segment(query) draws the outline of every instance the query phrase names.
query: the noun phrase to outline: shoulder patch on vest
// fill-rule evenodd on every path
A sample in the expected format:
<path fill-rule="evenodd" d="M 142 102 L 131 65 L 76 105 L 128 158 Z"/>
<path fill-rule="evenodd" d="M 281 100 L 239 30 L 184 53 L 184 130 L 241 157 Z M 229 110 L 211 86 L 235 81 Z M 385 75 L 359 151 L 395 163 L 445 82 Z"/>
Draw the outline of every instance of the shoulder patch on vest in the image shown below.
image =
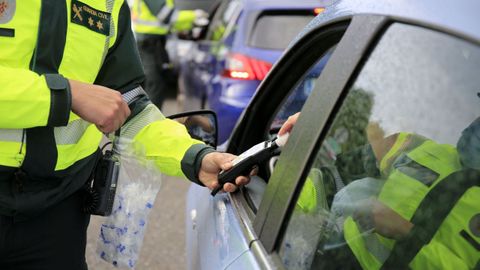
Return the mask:
<path fill-rule="evenodd" d="M 93 8 L 84 3 L 77 0 L 73 0 L 71 4 L 71 22 L 76 24 L 81 25 L 95 32 L 108 36 L 110 32 L 110 18 L 111 14 L 107 12 L 101 11 Z"/>
<path fill-rule="evenodd" d="M 0 24 L 4 24 L 9 22 L 13 17 L 16 9 L 16 0 L 0 0 Z"/>

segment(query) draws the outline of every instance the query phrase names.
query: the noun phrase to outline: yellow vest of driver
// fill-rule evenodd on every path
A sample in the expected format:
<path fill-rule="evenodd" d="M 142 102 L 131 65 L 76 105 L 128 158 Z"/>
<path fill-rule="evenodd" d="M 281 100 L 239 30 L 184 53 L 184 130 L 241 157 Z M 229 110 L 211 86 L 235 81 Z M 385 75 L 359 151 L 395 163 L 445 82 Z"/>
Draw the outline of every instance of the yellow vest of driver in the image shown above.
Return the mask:
<path fill-rule="evenodd" d="M 392 166 L 383 187 L 377 199 L 407 220 L 411 220 L 417 208 L 430 190 L 449 175 L 454 172 L 462 170 L 456 149 L 452 145 L 438 144 L 431 140 L 424 141 L 421 145 L 406 153 L 398 155 L 402 150 L 402 146 L 411 134 L 400 133 L 397 140 L 391 149 L 381 161 L 380 166 L 381 171 L 386 170 L 384 162 L 397 154 L 395 163 L 407 164 L 407 168 L 411 164 L 415 164 L 414 168 L 422 168 L 418 170 L 410 170 L 400 166 Z M 467 190 L 455 205 L 429 243 L 424 246 L 409 264 L 411 269 L 472 269 L 479 262 L 480 252 L 458 234 L 463 230 L 467 231 L 471 237 L 479 241 L 480 237 L 478 230 L 469 226 L 469 221 L 480 213 L 480 187 L 476 186 Z M 365 269 L 380 269 L 395 245 L 395 240 L 384 237 L 379 234 L 362 232 L 353 219 L 349 216 L 344 223 L 344 237 L 359 263 Z"/>

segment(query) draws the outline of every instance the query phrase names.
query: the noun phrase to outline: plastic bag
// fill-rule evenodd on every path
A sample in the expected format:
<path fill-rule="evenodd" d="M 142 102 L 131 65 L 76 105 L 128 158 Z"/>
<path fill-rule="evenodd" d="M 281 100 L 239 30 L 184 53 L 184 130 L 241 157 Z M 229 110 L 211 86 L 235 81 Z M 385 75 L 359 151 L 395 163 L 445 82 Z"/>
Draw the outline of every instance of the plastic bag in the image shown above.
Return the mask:
<path fill-rule="evenodd" d="M 155 199 L 161 185 L 161 174 L 152 161 L 140 158 L 145 155 L 139 154 L 138 145 L 134 145 L 132 141 L 121 138 L 115 141 L 114 153 L 120 162 L 120 170 L 112 213 L 111 215 L 105 218 L 101 225 L 96 251 L 100 258 L 108 262 L 117 267 L 132 269 L 134 268 L 138 259 L 141 249 L 150 211 L 154 204 Z"/>
<path fill-rule="evenodd" d="M 364 206 L 363 202 L 365 202 L 372 197 L 377 197 L 385 182 L 384 180 L 368 177 L 363 178 L 352 182 L 340 190 L 334 197 L 331 209 L 332 214 L 334 214 L 337 219 L 336 221 L 339 227 L 343 227 L 344 220 L 349 216 L 352 216 L 355 211 L 360 208 Z"/>

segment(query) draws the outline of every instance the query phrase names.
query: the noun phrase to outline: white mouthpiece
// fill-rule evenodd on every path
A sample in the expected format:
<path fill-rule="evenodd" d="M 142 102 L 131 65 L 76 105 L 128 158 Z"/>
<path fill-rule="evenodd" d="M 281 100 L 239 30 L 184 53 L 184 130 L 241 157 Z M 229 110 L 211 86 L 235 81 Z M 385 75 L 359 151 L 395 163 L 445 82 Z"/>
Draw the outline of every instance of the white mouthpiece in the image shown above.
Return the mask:
<path fill-rule="evenodd" d="M 289 133 L 286 133 L 278 137 L 275 141 L 275 142 L 279 147 L 283 147 L 286 143 L 287 142 L 289 137 Z"/>

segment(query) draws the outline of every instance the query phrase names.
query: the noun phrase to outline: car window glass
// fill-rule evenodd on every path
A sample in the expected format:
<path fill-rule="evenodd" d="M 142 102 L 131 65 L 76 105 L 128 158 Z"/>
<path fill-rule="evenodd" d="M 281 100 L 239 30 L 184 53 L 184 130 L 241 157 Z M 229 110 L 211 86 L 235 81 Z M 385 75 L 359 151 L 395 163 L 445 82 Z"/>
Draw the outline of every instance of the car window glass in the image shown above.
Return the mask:
<path fill-rule="evenodd" d="M 302 15 L 298 14 L 289 14 L 265 13 L 260 16 L 252 30 L 249 45 L 259 48 L 268 49 L 281 50 L 285 49 L 294 37 L 314 18 L 314 14 L 306 14 Z"/>
<path fill-rule="evenodd" d="M 298 112 L 300 112 L 304 104 L 314 88 L 317 80 L 331 55 L 336 47 L 333 47 L 325 53 L 305 74 L 298 82 L 283 103 L 278 106 L 278 111 L 273 119 L 270 130 L 278 130 L 281 126 L 288 118 L 290 116 Z"/>
<path fill-rule="evenodd" d="M 408 25 L 394 24 L 386 32 L 366 62 L 342 103 L 322 143 L 316 151 L 297 199 L 279 250 L 279 255 L 287 269 L 348 269 L 357 268 L 380 269 L 384 263 L 402 268 L 425 269 L 473 269 L 479 260 L 478 245 L 480 241 L 480 220 L 479 187 L 468 188 L 467 182 L 478 178 L 480 165 L 480 48 L 466 41 L 438 32 Z"/>

